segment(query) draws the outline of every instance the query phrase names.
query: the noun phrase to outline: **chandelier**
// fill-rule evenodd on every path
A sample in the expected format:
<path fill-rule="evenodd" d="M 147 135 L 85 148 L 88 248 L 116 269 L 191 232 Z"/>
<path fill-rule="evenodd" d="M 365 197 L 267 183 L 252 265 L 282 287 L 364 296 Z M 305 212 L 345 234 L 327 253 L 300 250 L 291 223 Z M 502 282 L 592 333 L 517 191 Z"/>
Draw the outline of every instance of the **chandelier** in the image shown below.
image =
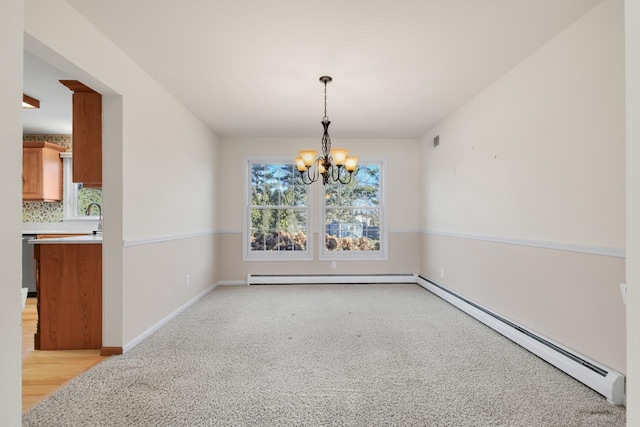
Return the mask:
<path fill-rule="evenodd" d="M 348 184 L 351 180 L 353 173 L 357 166 L 358 157 L 348 155 L 349 150 L 341 148 L 331 148 L 331 141 L 328 131 L 330 123 L 327 113 L 327 84 L 331 82 L 332 78 L 328 76 L 323 76 L 319 79 L 324 85 L 324 115 L 322 123 L 324 130 L 322 138 L 322 155 L 316 159 L 316 150 L 306 149 L 299 152 L 299 157 L 295 158 L 296 165 L 303 182 L 308 185 L 318 180 L 320 176 L 322 177 L 323 185 L 334 183 Z"/>

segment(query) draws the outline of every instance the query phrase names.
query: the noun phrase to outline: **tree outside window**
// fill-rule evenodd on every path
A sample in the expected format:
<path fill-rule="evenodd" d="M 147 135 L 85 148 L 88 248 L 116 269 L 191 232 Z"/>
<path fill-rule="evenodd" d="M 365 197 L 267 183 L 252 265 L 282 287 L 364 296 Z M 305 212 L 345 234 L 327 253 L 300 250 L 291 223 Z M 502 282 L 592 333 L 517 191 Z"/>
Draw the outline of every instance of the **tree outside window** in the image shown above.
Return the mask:
<path fill-rule="evenodd" d="M 303 184 L 293 163 L 250 162 L 249 167 L 250 182 L 249 213 L 250 226 L 249 231 L 249 252 L 308 251 L 307 237 L 309 220 L 307 186 Z"/>
<path fill-rule="evenodd" d="M 324 210 L 325 253 L 364 251 L 372 252 L 381 251 L 384 235 L 382 216 L 383 211 L 382 204 L 381 163 L 377 162 L 360 164 L 350 183 L 346 184 L 330 184 L 325 187 Z"/>

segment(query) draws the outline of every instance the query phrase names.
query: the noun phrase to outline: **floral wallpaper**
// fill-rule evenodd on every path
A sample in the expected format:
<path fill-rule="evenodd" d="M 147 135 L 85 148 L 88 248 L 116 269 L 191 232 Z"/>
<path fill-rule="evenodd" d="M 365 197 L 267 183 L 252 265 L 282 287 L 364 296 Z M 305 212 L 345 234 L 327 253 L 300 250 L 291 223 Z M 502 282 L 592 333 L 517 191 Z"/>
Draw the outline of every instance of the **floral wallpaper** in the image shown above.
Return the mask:
<path fill-rule="evenodd" d="M 48 142 L 65 147 L 67 152 L 72 152 L 72 135 L 23 135 L 23 142 Z"/>
<path fill-rule="evenodd" d="M 63 221 L 63 202 L 23 201 L 22 208 L 22 218 L 23 222 L 36 223 L 58 223 Z M 72 152 L 72 135 L 23 135 L 23 142 L 37 142 L 44 141 L 56 144 L 65 147 L 67 152 Z M 102 189 L 83 188 L 78 191 L 78 206 L 79 212 L 82 216 L 86 211 L 87 206 L 92 202 L 96 202 L 102 205 Z M 97 210 L 93 209 L 91 215 L 97 215 Z"/>
<path fill-rule="evenodd" d="M 102 206 L 102 190 L 94 188 L 83 188 L 78 191 L 78 213 L 81 215 L 85 215 L 88 205 L 93 202 L 96 202 Z M 98 215 L 98 210 L 92 206 L 91 215 Z"/>
<path fill-rule="evenodd" d="M 63 203 L 61 202 L 22 201 L 22 222 L 43 223 L 63 222 Z"/>

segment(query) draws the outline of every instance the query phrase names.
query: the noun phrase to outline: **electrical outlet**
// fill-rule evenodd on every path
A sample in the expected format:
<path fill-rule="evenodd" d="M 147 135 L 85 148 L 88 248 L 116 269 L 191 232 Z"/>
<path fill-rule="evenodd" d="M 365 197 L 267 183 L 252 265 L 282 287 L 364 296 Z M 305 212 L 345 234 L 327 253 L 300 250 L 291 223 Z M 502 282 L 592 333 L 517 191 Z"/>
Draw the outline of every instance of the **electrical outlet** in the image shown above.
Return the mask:
<path fill-rule="evenodd" d="M 443 268 L 441 268 L 440 273 L 440 277 L 443 278 L 445 277 L 445 269 Z"/>
<path fill-rule="evenodd" d="M 190 275 L 188 274 L 186 275 L 185 276 L 185 286 L 189 286 L 190 284 Z"/>
<path fill-rule="evenodd" d="M 337 264 L 336 261 L 332 261 L 331 263 L 331 267 L 332 269 L 336 269 Z"/>

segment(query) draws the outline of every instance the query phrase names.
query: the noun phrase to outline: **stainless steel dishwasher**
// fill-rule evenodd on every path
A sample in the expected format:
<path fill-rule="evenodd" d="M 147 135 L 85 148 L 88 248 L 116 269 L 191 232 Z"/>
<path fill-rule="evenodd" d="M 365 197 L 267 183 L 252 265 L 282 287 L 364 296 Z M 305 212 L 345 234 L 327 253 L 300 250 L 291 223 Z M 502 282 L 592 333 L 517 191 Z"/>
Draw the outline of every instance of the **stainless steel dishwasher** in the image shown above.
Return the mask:
<path fill-rule="evenodd" d="M 34 245 L 28 243 L 28 240 L 37 238 L 37 236 L 33 234 L 22 234 L 22 288 L 28 288 L 28 296 L 32 297 L 36 297 L 35 268 L 34 249 Z"/>

